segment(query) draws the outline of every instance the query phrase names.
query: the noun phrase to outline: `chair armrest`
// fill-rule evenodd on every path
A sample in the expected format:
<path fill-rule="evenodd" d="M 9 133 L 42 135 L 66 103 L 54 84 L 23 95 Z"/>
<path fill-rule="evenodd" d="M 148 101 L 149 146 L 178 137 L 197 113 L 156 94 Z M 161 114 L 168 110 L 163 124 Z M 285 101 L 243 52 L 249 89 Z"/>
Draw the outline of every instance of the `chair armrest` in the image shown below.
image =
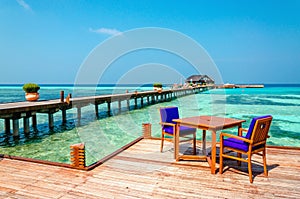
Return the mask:
<path fill-rule="evenodd" d="M 221 132 L 220 137 L 222 137 L 222 139 L 219 140 L 223 140 L 223 136 L 224 137 L 229 137 L 244 141 L 250 143 L 252 143 L 252 141 L 248 139 L 235 135 L 230 134 Z"/>
<path fill-rule="evenodd" d="M 160 122 L 159 124 L 168 126 L 172 126 L 175 127 L 176 125 L 176 124 L 164 122 Z"/>

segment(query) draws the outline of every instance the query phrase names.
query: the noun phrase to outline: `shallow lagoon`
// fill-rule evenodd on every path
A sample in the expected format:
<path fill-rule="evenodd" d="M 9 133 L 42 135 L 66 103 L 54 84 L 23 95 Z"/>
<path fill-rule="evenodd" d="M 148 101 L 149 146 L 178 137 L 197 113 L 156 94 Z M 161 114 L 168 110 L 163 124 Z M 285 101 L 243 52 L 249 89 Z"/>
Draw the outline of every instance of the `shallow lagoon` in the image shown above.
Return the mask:
<path fill-rule="evenodd" d="M 142 135 L 142 123 L 152 123 L 152 134 L 155 136 L 160 136 L 160 132 L 158 108 L 161 106 L 179 106 L 181 116 L 185 117 L 197 115 L 217 115 L 248 120 L 242 126 L 247 127 L 254 116 L 270 114 L 274 117 L 270 132 L 269 145 L 300 146 L 300 135 L 299 131 L 300 127 L 300 87 L 292 87 L 266 87 L 262 89 L 239 89 L 211 90 L 200 94 L 182 97 L 170 102 L 166 102 L 149 106 L 128 112 L 125 111 L 121 114 L 115 114 L 111 117 L 106 117 L 106 105 L 99 105 L 100 119 L 96 119 L 94 113 L 94 106 L 87 106 L 82 109 L 82 115 L 81 126 L 77 126 L 76 115 L 76 109 L 67 110 L 67 115 L 68 121 L 66 126 L 61 126 L 61 113 L 59 112 L 54 115 L 55 127 L 53 131 L 49 131 L 47 123 L 48 119 L 47 114 L 38 114 L 38 132 L 31 131 L 29 135 L 24 135 L 21 128 L 20 139 L 16 140 L 11 137 L 8 139 L 4 132 L 3 122 L 0 123 L 0 153 L 12 155 L 52 161 L 58 162 L 69 163 L 70 154 L 70 145 L 82 142 L 86 143 L 87 157 L 87 165 L 91 164 L 116 150 L 129 142 Z M 18 88 L 0 88 L 1 100 L 5 101 L 3 94 L 18 90 L 18 93 L 14 95 L 22 102 L 24 93 L 20 93 Z M 47 94 L 47 99 L 55 99 L 57 94 L 61 88 L 51 88 L 42 91 Z M 115 90 L 106 88 L 106 91 L 102 90 L 97 92 L 105 94 L 111 92 L 115 93 Z M 123 92 L 126 90 L 138 90 L 138 88 L 131 88 L 125 87 L 117 92 Z M 226 130 L 231 133 L 235 133 L 235 129 Z M 112 104 L 112 108 L 117 108 L 117 104 Z M 72 92 L 72 88 L 68 88 L 67 92 Z M 94 92 L 86 90 L 85 94 Z M 20 120 L 20 127 L 22 127 L 22 120 Z M 208 132 L 208 140 L 211 139 Z"/>

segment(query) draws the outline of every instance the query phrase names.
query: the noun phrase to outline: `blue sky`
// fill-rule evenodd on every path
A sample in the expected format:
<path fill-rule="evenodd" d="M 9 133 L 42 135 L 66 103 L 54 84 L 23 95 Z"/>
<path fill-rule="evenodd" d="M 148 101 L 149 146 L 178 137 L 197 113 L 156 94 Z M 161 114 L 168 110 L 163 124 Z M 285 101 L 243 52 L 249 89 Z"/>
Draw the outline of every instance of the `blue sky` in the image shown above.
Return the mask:
<path fill-rule="evenodd" d="M 199 43 L 207 52 L 215 63 L 224 82 L 237 83 L 300 83 L 300 1 L 296 0 L 279 1 L 273 0 L 268 1 L 258 0 L 246 1 L 220 0 L 216 1 L 150 0 L 97 1 L 67 0 L 62 1 L 56 0 L 0 0 L 0 54 L 1 84 L 33 82 L 42 83 L 74 83 L 82 64 L 94 48 L 111 37 L 136 28 L 153 27 L 167 28 L 184 34 Z M 177 57 L 168 53 L 155 50 L 144 50 L 118 59 L 103 79 L 103 83 L 115 83 L 126 71 L 142 64 L 156 63 L 170 67 L 176 69 L 183 68 L 182 76 L 187 77 L 195 72 L 189 64 Z M 149 73 L 139 75 L 129 83 L 141 82 L 146 77 L 153 76 L 153 81 L 166 81 L 162 83 L 178 83 L 178 77 L 167 72 Z"/>

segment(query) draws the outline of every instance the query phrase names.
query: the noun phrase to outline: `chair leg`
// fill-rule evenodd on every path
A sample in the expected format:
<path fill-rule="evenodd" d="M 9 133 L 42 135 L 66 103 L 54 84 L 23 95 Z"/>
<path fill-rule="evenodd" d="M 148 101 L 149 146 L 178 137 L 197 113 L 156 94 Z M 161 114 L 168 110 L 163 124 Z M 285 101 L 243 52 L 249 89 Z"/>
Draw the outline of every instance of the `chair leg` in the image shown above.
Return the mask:
<path fill-rule="evenodd" d="M 263 160 L 264 170 L 264 174 L 267 178 L 268 174 L 267 166 L 266 159 L 266 149 L 264 149 L 263 152 Z"/>
<path fill-rule="evenodd" d="M 219 162 L 220 160 L 219 165 L 219 174 L 222 174 L 223 172 L 223 145 L 221 142 L 220 147 Z"/>
<path fill-rule="evenodd" d="M 164 151 L 163 150 L 164 138 L 164 134 L 162 132 L 161 145 L 160 152 Z"/>
<path fill-rule="evenodd" d="M 242 156 L 242 154 L 241 153 L 237 153 L 237 156 L 240 160 Z M 241 166 L 241 162 L 242 161 L 238 160 L 237 161 L 238 166 Z"/>
<path fill-rule="evenodd" d="M 249 177 L 250 183 L 253 183 L 252 168 L 251 159 L 251 155 L 248 154 L 248 167 Z"/>
<path fill-rule="evenodd" d="M 193 135 L 193 155 L 196 155 L 196 131 Z"/>

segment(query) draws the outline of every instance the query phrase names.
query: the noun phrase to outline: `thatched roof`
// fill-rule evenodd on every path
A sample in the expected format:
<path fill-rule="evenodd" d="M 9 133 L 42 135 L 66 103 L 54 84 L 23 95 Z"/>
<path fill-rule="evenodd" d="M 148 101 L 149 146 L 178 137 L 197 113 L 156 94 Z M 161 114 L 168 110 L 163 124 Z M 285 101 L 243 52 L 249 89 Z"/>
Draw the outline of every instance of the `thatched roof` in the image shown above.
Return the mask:
<path fill-rule="evenodd" d="M 189 82 L 196 83 L 214 83 L 214 80 L 208 76 L 206 75 L 193 75 L 189 77 L 186 80 L 186 82 L 191 83 Z"/>

